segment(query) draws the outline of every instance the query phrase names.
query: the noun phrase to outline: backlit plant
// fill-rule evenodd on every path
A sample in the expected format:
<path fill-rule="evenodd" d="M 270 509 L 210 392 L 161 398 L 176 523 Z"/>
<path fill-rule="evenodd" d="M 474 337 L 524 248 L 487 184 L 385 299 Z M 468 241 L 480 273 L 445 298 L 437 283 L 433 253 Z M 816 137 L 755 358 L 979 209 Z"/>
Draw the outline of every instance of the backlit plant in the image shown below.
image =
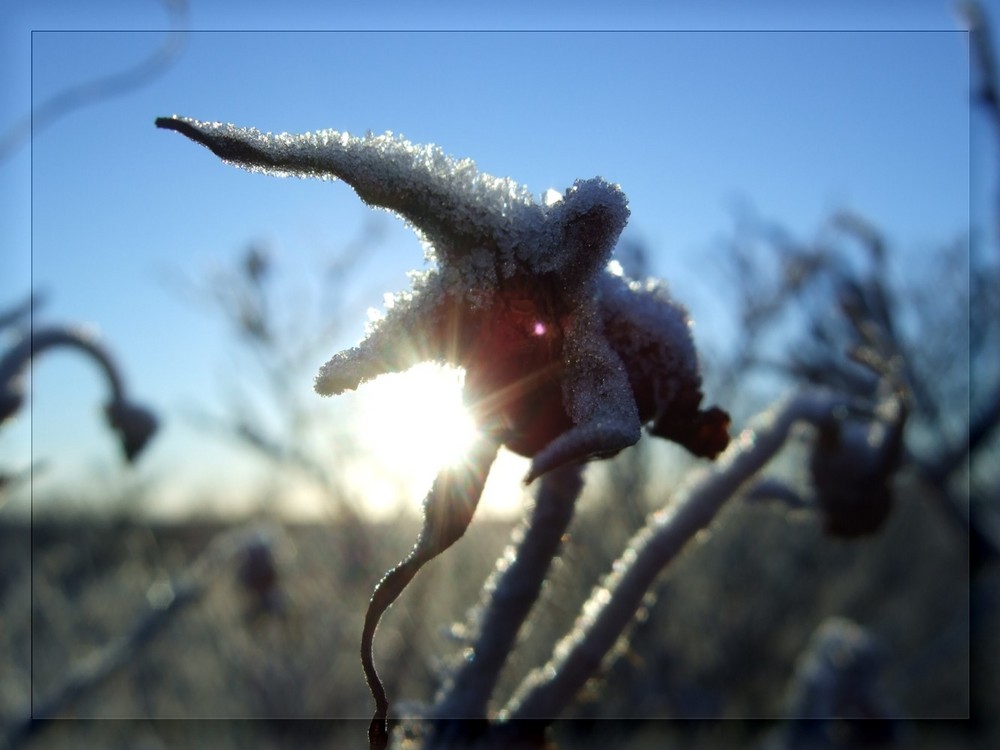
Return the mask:
<path fill-rule="evenodd" d="M 512 553 L 490 583 L 478 635 L 427 717 L 429 747 L 455 742 L 502 747 L 541 742 L 537 728 L 558 715 L 614 646 L 663 568 L 783 445 L 793 424 L 803 421 L 825 428 L 830 451 L 856 450 L 889 453 L 898 442 L 904 419 L 903 393 L 890 368 L 874 368 L 886 381 L 885 397 L 900 417 L 855 446 L 849 424 L 884 423 L 869 405 L 831 393 L 804 393 L 773 409 L 729 447 L 729 416 L 717 407 L 702 408 L 701 376 L 686 311 L 669 296 L 662 282 L 629 280 L 611 255 L 630 213 L 622 189 L 600 178 L 577 181 L 562 194 L 550 189 L 539 202 L 517 182 L 480 173 L 471 161 L 449 158 L 437 146 L 420 147 L 391 135 L 357 137 L 330 130 L 301 135 L 275 134 L 172 116 L 155 122 L 206 146 L 229 164 L 269 174 L 344 180 L 367 204 L 397 213 L 419 233 L 432 268 L 412 275 L 412 289 L 390 298 L 385 315 L 372 324 L 360 345 L 336 355 L 322 367 L 314 385 L 321 395 L 340 394 L 384 373 L 403 371 L 426 360 L 464 368 L 464 401 L 481 432 L 462 465 L 441 472 L 426 499 L 423 529 L 411 553 L 376 585 L 362 633 L 362 663 L 377 706 L 368 736 L 373 747 L 387 746 L 389 701 L 373 664 L 372 649 L 377 622 L 422 566 L 457 540 L 467 529 L 500 445 L 532 459 L 526 482 L 541 478 L 534 511 Z M 638 441 L 643 428 L 708 459 L 725 451 L 715 470 L 684 487 L 670 510 L 653 514 L 585 607 L 575 629 L 556 647 L 552 662 L 533 672 L 491 723 L 487 706 L 498 676 L 557 551 L 582 486 L 581 467 L 587 460 L 610 457 Z M 894 466 L 887 460 L 872 465 L 877 476 L 864 479 L 882 487 Z"/>

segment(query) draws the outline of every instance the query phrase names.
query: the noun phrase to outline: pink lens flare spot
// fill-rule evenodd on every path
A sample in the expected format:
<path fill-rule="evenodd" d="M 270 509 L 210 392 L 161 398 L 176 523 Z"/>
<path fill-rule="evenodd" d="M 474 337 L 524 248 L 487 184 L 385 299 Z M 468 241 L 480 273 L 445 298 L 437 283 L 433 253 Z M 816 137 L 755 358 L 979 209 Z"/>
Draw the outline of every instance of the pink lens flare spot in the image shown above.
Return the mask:
<path fill-rule="evenodd" d="M 546 325 L 541 321 L 535 321 L 533 326 L 532 331 L 535 336 L 542 336 L 546 333 L 547 329 Z"/>

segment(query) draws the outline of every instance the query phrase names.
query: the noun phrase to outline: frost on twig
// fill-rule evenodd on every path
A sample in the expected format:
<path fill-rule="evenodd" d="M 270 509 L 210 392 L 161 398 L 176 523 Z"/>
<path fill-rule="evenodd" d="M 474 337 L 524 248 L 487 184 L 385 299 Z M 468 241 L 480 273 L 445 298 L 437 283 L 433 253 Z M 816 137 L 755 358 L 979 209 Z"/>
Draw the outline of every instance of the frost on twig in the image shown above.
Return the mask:
<path fill-rule="evenodd" d="M 434 709 L 437 733 L 444 734 L 452 729 L 451 719 L 484 720 L 487 715 L 487 704 L 520 630 L 541 591 L 542 586 L 572 518 L 575 504 L 582 488 L 582 467 L 572 466 L 554 471 L 543 477 L 530 518 L 516 530 L 511 546 L 501 557 L 497 568 L 483 589 L 483 601 L 474 612 L 476 635 L 460 665 L 445 685 Z"/>
<path fill-rule="evenodd" d="M 562 712 L 586 681 L 596 672 L 643 604 L 644 599 L 663 570 L 700 531 L 708 526 L 725 503 L 738 492 L 782 447 L 793 424 L 801 421 L 816 425 L 825 423 L 833 415 L 859 410 L 859 405 L 844 397 L 827 392 L 807 391 L 760 415 L 757 424 L 743 432 L 720 457 L 717 463 L 687 483 L 671 506 L 653 514 L 645 526 L 632 539 L 606 579 L 595 589 L 572 630 L 556 647 L 551 661 L 530 674 L 499 716 L 506 721 L 530 719 L 552 720 Z"/>
<path fill-rule="evenodd" d="M 831 536 L 854 537 L 872 533 L 880 527 L 891 507 L 891 480 L 898 466 L 909 409 L 901 362 L 883 328 L 872 324 L 848 305 L 844 307 L 858 339 L 849 355 L 877 379 L 875 403 L 827 390 L 806 390 L 764 413 L 727 448 L 714 465 L 688 482 L 672 505 L 657 512 L 633 538 L 601 586 L 596 587 L 572 631 L 556 646 L 551 662 L 529 675 L 500 715 L 508 719 L 554 719 L 599 667 L 634 617 L 660 573 L 700 530 L 707 527 L 728 499 L 741 492 L 775 495 L 793 503 L 800 496 L 783 486 L 757 478 L 759 472 L 783 446 L 794 423 L 809 423 L 817 431 L 808 468 L 815 495 L 813 507 L 822 516 L 824 531 Z"/>

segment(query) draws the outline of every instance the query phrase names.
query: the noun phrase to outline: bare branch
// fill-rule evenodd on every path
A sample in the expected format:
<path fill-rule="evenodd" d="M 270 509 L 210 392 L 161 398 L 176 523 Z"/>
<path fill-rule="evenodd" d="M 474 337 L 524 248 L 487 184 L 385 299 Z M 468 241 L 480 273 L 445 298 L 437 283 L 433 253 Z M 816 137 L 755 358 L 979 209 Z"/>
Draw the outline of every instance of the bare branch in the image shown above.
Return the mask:
<path fill-rule="evenodd" d="M 127 460 L 132 463 L 156 432 L 157 420 L 152 411 L 128 399 L 121 374 L 110 354 L 100 342 L 83 330 L 56 326 L 49 326 L 32 332 L 23 337 L 0 358 L 0 424 L 15 414 L 24 404 L 23 375 L 31 361 L 42 352 L 55 347 L 68 347 L 81 351 L 96 362 L 108 383 L 112 396 L 103 409 L 110 427 L 117 433 Z"/>

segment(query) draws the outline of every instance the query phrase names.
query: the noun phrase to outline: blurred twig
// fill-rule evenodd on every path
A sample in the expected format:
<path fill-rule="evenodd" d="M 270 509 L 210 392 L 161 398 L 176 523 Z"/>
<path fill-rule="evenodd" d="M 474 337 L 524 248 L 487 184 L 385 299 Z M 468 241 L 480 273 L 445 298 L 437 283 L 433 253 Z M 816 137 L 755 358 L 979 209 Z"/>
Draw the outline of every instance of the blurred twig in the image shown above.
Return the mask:
<path fill-rule="evenodd" d="M 846 750 L 859 747 L 886 748 L 893 746 L 899 732 L 892 702 L 880 685 L 880 673 L 886 664 L 889 652 L 877 636 L 852 621 L 831 616 L 818 627 L 799 657 L 787 699 L 786 714 L 788 718 L 766 741 L 764 750 Z"/>
<path fill-rule="evenodd" d="M 44 303 L 44 295 L 34 290 L 25 300 L 5 310 L 0 311 L 0 331 L 9 328 L 22 329 L 29 325 L 32 316 L 36 309 Z"/>
<path fill-rule="evenodd" d="M 0 162 L 8 157 L 19 147 L 56 121 L 79 108 L 127 93 L 144 85 L 167 70 L 178 58 L 183 47 L 184 35 L 188 26 L 188 8 L 186 0 L 161 0 L 169 15 L 170 29 L 162 43 L 154 52 L 133 66 L 79 85 L 75 85 L 61 91 L 34 107 L 31 112 L 0 135 Z"/>
<path fill-rule="evenodd" d="M 259 588 L 259 575 L 254 576 L 255 570 L 248 572 L 248 564 L 261 568 L 260 560 L 274 543 L 273 534 L 258 528 L 241 528 L 219 534 L 214 538 L 204 552 L 179 575 L 169 582 L 157 582 L 150 586 L 147 595 L 149 606 L 138 614 L 127 634 L 111 642 L 98 652 L 70 667 L 61 682 L 32 702 L 30 715 L 12 724 L 0 739 L 0 747 L 11 750 L 42 730 L 80 698 L 90 693 L 123 667 L 131 662 L 191 604 L 199 600 L 231 563 L 242 560 L 243 564 L 237 572 L 240 582 L 249 588 Z"/>
<path fill-rule="evenodd" d="M 1000 95 L 997 84 L 997 72 L 991 28 L 981 3 L 969 0 L 958 3 L 957 8 L 969 32 L 970 48 L 973 69 L 978 77 L 978 90 L 973 92 L 973 97 L 986 107 L 995 125 L 1000 129 Z"/>
<path fill-rule="evenodd" d="M 338 426 L 317 409 L 312 392 L 305 386 L 319 353 L 326 350 L 339 330 L 347 304 L 345 290 L 360 263 L 371 256 L 372 248 L 381 238 L 381 221 L 367 224 L 355 238 L 334 254 L 314 293 L 289 289 L 273 252 L 260 243 L 252 243 L 231 263 L 201 281 L 170 270 L 166 275 L 173 292 L 186 301 L 206 307 L 213 316 L 220 318 L 234 335 L 239 356 L 249 358 L 249 365 L 230 369 L 225 392 L 226 403 L 221 413 L 193 409 L 190 417 L 196 426 L 224 437 L 258 457 L 265 457 L 278 471 L 272 474 L 276 481 L 287 477 L 281 470 L 291 470 L 310 482 L 356 531 L 358 540 L 367 534 L 358 509 L 340 476 L 352 444 L 331 434 Z M 333 461 L 328 450 L 332 442 L 338 447 Z"/>
<path fill-rule="evenodd" d="M 33 359 L 46 350 L 59 347 L 67 347 L 82 352 L 97 364 L 107 381 L 111 396 L 103 409 L 109 425 L 119 438 L 127 461 L 134 461 L 158 429 L 158 420 L 152 411 L 128 398 L 121 373 L 113 358 L 102 343 L 81 329 L 62 326 L 47 326 L 30 331 L 0 356 L 0 426 L 21 409 L 25 401 L 24 375 Z"/>

